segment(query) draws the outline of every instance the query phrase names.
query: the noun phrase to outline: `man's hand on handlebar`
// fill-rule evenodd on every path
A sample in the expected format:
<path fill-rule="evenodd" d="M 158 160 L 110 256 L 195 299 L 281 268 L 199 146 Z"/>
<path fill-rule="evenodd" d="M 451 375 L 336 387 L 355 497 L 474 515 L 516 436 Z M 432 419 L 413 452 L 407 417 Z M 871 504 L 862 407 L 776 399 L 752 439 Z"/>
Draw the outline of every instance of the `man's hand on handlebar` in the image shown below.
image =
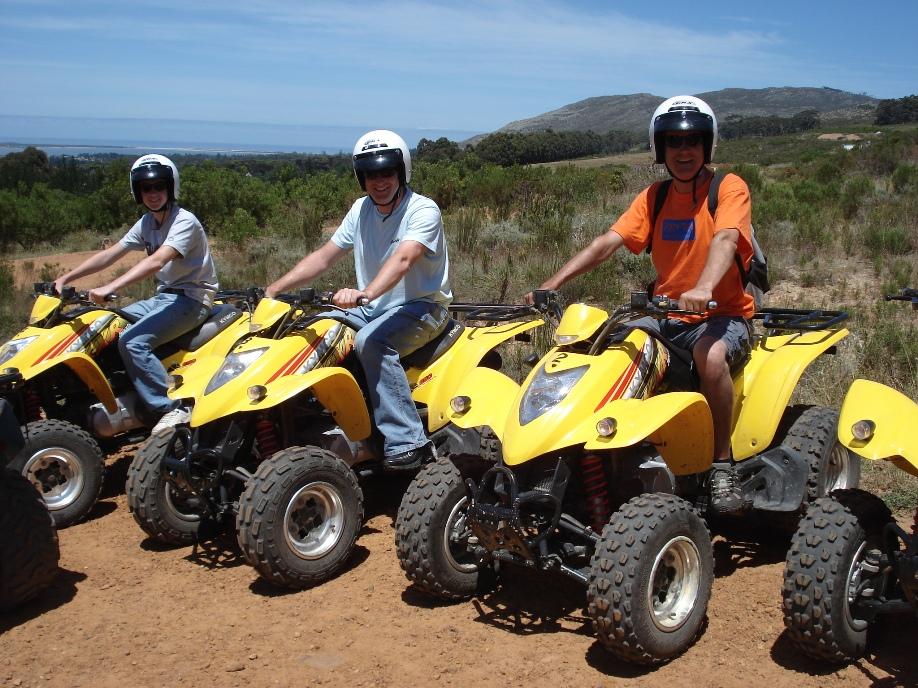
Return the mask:
<path fill-rule="evenodd" d="M 679 308 L 683 310 L 704 313 L 709 310 L 709 304 L 712 300 L 712 290 L 696 287 L 683 293 L 678 301 Z"/>
<path fill-rule="evenodd" d="M 367 305 L 370 300 L 368 295 L 364 292 L 360 290 L 349 288 L 343 288 L 336 292 L 332 300 L 333 304 L 341 308 L 351 308 L 353 307 Z"/>

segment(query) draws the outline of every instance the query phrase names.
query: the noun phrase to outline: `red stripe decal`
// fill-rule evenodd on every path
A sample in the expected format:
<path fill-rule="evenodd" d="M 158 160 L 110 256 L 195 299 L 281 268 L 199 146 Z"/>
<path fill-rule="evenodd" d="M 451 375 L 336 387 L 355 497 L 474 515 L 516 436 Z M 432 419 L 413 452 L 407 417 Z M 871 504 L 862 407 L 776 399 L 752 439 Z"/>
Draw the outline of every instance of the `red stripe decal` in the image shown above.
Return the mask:
<path fill-rule="evenodd" d="M 629 366 L 614 383 L 610 389 L 595 408 L 594 413 L 602 407 L 611 399 L 620 397 L 627 387 L 639 365 L 643 352 L 639 351 L 634 358 Z"/>
<path fill-rule="evenodd" d="M 283 366 L 268 380 L 267 384 L 269 384 L 279 377 L 292 374 L 302 363 L 318 346 L 323 337 L 318 337 L 300 352 L 292 358 Z"/>
<path fill-rule="evenodd" d="M 58 355 L 63 351 L 84 332 L 88 329 L 89 325 L 85 325 L 82 329 L 74 333 L 54 347 L 45 352 L 36 362 L 36 364 L 40 363 L 45 360 L 52 358 Z"/>

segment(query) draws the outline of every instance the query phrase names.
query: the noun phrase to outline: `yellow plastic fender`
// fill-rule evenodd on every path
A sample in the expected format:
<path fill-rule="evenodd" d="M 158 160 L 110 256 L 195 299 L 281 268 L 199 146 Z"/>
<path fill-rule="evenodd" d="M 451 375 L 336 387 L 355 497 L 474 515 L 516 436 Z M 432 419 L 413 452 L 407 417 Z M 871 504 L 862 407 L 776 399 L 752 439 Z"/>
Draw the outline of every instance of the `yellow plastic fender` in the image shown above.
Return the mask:
<path fill-rule="evenodd" d="M 838 429 L 838 440 L 861 457 L 872 460 L 886 459 L 913 475 L 918 475 L 918 405 L 903 394 L 889 387 L 869 380 L 858 379 L 853 382 L 846 395 L 840 413 Z M 852 433 L 852 427 L 857 421 L 871 421 L 874 425 L 873 436 L 866 440 L 857 440 Z"/>
<path fill-rule="evenodd" d="M 29 367 L 23 374 L 24 379 L 32 379 L 49 369 L 61 364 L 67 365 L 78 377 L 105 407 L 111 413 L 115 413 L 118 409 L 112 389 L 105 375 L 93 359 L 81 352 L 71 352 L 56 356 L 37 365 Z"/>
<path fill-rule="evenodd" d="M 734 380 L 736 422 L 732 434 L 733 457 L 738 460 L 747 458 L 765 450 L 772 441 L 781 418 L 803 372 L 816 358 L 849 334 L 847 328 L 833 331 L 814 331 L 768 337 L 758 342 L 753 349 L 751 358 L 743 370 Z"/>
<path fill-rule="evenodd" d="M 633 446 L 646 439 L 656 447 L 674 475 L 685 475 L 702 472 L 710 467 L 714 450 L 712 417 L 707 402 L 701 394 L 693 392 L 674 392 L 644 399 L 627 399 L 614 401 L 599 410 L 580 424 L 575 433 L 582 437 L 593 437 L 585 442 L 585 449 L 589 451 L 615 449 Z M 603 437 L 598 434 L 596 424 L 604 418 L 613 418 L 616 422 L 617 430 L 611 437 Z"/>
<path fill-rule="evenodd" d="M 588 339 L 608 320 L 609 316 L 607 312 L 599 308 L 581 303 L 576 303 L 566 307 L 555 333 L 555 341 L 566 345 Z"/>
<path fill-rule="evenodd" d="M 457 395 L 457 389 L 461 386 L 471 390 L 465 383 L 470 374 L 478 369 L 479 362 L 490 351 L 503 342 L 512 338 L 518 334 L 543 325 L 541 318 L 528 321 L 514 322 L 484 327 L 468 327 L 444 355 L 423 371 L 408 370 L 409 381 L 412 385 L 412 397 L 416 402 L 426 404 L 428 409 L 428 430 L 432 432 L 446 425 L 451 419 L 450 400 Z"/>
<path fill-rule="evenodd" d="M 28 324 L 32 325 L 43 320 L 49 316 L 55 309 L 59 307 L 61 302 L 59 297 L 39 294 L 36 298 L 30 313 Z"/>
<path fill-rule="evenodd" d="M 517 407 L 514 402 L 519 393 L 520 386 L 509 377 L 495 370 L 484 368 L 476 368 L 469 373 L 464 381 L 455 391 L 454 396 L 467 396 L 470 401 L 470 409 L 463 413 L 457 413 L 450 408 L 449 421 L 461 428 L 466 429 L 482 426 L 490 427 L 499 436 L 506 423 L 507 414 Z"/>

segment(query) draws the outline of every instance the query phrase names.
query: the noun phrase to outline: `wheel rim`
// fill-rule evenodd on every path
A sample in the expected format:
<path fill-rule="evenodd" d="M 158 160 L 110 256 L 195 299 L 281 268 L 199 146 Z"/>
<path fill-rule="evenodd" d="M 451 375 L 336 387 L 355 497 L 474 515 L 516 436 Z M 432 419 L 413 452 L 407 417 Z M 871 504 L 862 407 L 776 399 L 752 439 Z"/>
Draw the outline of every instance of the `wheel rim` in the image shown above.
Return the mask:
<path fill-rule="evenodd" d="M 844 608 L 846 620 L 850 628 L 858 632 L 865 630 L 869 624 L 866 620 L 855 618 L 852 612 L 852 608 L 856 606 L 857 596 L 857 591 L 861 584 L 863 571 L 862 566 L 865 554 L 866 546 L 866 542 L 861 542 L 860 546 L 852 559 L 847 575 L 845 602 Z"/>
<path fill-rule="evenodd" d="M 695 608 L 700 585 L 700 554 L 695 544 L 688 537 L 680 536 L 672 539 L 660 550 L 654 562 L 647 594 L 648 608 L 652 611 L 652 621 L 658 629 L 668 632 L 674 631 L 683 625 Z"/>
<path fill-rule="evenodd" d="M 825 475 L 825 494 L 828 494 L 837 489 L 845 489 L 854 486 L 849 484 L 849 480 L 851 456 L 846 448 L 839 442 L 835 442 L 831 452 L 826 462 Z"/>
<path fill-rule="evenodd" d="M 48 509 L 53 511 L 65 508 L 76 501 L 83 489 L 84 475 L 81 463 L 77 454 L 62 447 L 50 447 L 40 450 L 30 457 L 23 468 L 23 473 L 41 493 Z"/>
<path fill-rule="evenodd" d="M 286 542 L 293 552 L 302 559 L 312 560 L 321 558 L 334 548 L 342 537 L 345 518 L 343 502 L 337 488 L 326 482 L 312 482 L 300 488 L 289 501 L 284 518 L 284 529 Z"/>
<path fill-rule="evenodd" d="M 197 502 L 196 498 L 189 496 L 173 486 L 169 483 L 165 483 L 164 496 L 167 505 L 173 514 L 181 520 L 189 522 L 196 522 L 200 520 L 200 515 L 193 510 L 191 505 Z"/>
<path fill-rule="evenodd" d="M 469 540 L 472 536 L 467 524 L 467 497 L 463 496 L 453 507 L 447 519 L 444 530 L 443 549 L 446 560 L 455 570 L 464 573 L 474 573 L 478 568 L 468 547 Z"/>

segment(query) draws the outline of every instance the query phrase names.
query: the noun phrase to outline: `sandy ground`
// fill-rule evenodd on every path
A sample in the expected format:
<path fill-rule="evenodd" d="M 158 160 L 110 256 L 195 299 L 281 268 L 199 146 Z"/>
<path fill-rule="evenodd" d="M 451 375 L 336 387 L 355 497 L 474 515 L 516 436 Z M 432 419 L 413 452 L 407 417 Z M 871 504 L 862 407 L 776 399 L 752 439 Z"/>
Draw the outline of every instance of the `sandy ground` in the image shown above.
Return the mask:
<path fill-rule="evenodd" d="M 243 562 L 232 534 L 192 547 L 168 549 L 148 539 L 130 517 L 123 492 L 123 483 L 131 453 L 111 462 L 103 497 L 87 522 L 60 531 L 61 561 L 56 583 L 37 600 L 0 618 L 0 686 L 392 686 L 465 685 L 594 686 L 734 686 L 806 687 L 911 686 L 918 684 L 918 664 L 913 657 L 918 625 L 914 619 L 898 619 L 875 628 L 868 659 L 841 668 L 816 664 L 799 656 L 784 635 L 780 605 L 780 588 L 786 542 L 763 544 L 717 541 L 716 575 L 707 628 L 695 646 L 667 665 L 652 669 L 633 667 L 611 658 L 596 641 L 584 612 L 584 590 L 562 579 L 507 575 L 499 590 L 468 602 L 449 605 L 432 603 L 407 583 L 395 556 L 393 523 L 404 481 L 377 481 L 366 486 L 367 520 L 348 568 L 334 580 L 302 592 L 281 591 L 264 582 Z"/>

